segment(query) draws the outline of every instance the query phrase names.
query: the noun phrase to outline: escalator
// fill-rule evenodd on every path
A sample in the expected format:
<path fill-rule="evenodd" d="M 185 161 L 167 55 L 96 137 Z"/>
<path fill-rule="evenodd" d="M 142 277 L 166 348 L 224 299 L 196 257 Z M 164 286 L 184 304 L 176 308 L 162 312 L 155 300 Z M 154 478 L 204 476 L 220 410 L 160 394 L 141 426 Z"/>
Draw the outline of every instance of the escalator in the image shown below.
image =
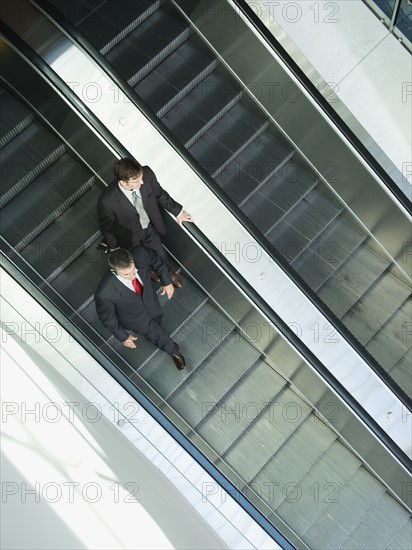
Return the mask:
<path fill-rule="evenodd" d="M 316 412 L 266 360 L 186 273 L 185 285 L 170 302 L 164 303 L 165 327 L 184 350 L 188 366 L 184 374 L 171 367 L 168 358 L 147 341 L 140 341 L 138 351 L 133 353 L 112 342 L 128 363 L 127 377 L 137 384 L 142 378 L 188 425 L 243 482 L 252 496 L 265 504 L 268 514 L 275 514 L 310 548 L 362 548 L 366 542 L 376 548 L 409 548 L 409 514 L 319 417 Z M 1 153 L 3 166 L 20 166 L 22 171 L 8 174 L 2 188 L 2 237 L 76 310 L 107 340 L 107 334 L 97 320 L 92 296 L 98 280 L 106 270 L 106 257 L 91 251 L 99 237 L 94 212 L 97 197 L 104 185 L 64 142 L 3 82 L 1 97 L 6 108 L 1 111 Z M 275 342 L 275 355 L 285 358 L 284 341 L 278 337 Z M 225 331 L 213 331 L 205 338 L 205 326 L 225 327 Z"/>
<path fill-rule="evenodd" d="M 251 307 L 238 291 L 234 298 L 225 289 L 223 303 L 216 302 L 219 292 L 210 291 L 193 276 L 199 261 L 186 261 L 181 267 L 185 283 L 172 300 L 163 302 L 165 328 L 181 346 L 188 366 L 182 373 L 171 367 L 169 358 L 141 338 L 137 352 L 127 350 L 110 336 L 98 321 L 92 295 L 107 266 L 106 256 L 95 249 L 100 238 L 95 215 L 96 199 L 110 180 L 102 166 L 112 166 L 114 156 L 108 149 L 101 155 L 102 144 L 94 134 L 80 135 L 87 130 L 82 122 L 75 125 L 68 114 L 59 115 L 62 106 L 48 89 L 36 94 L 34 70 L 24 66 L 7 51 L 11 72 L 18 74 L 14 83 L 1 79 L 0 150 L 3 173 L 1 195 L 1 233 L 3 253 L 29 273 L 33 270 L 39 276 L 38 288 L 50 296 L 49 287 L 72 313 L 68 317 L 76 324 L 81 317 L 96 346 L 118 361 L 118 367 L 136 387 L 146 388 L 159 408 L 177 422 L 180 428 L 219 470 L 223 472 L 268 520 L 299 548 L 410 548 L 411 514 L 362 459 L 346 445 L 344 440 L 309 401 L 281 372 L 284 363 L 309 377 L 311 370 L 302 358 L 275 330 L 268 353 L 252 343 L 235 319 L 231 307 L 238 311 L 240 319 L 250 319 Z M 37 107 L 33 107 L 16 87 L 23 80 L 40 103 L 52 107 L 47 112 L 59 118 L 62 130 L 72 129 L 78 148 L 52 126 Z M 98 150 L 99 165 L 94 165 L 80 150 L 85 141 L 91 150 Z M 212 279 L 212 266 L 204 261 L 201 266 L 206 280 Z M 218 288 L 231 284 L 219 271 Z M 337 416 L 343 419 L 343 404 Z"/>
<path fill-rule="evenodd" d="M 276 259 L 280 257 L 316 299 L 326 306 L 325 310 L 337 326 L 343 326 L 357 346 L 364 351 L 370 363 L 398 388 L 405 400 L 412 399 L 412 378 L 410 374 L 412 347 L 408 331 L 412 315 L 410 278 L 400 264 L 395 261 L 331 189 L 279 128 L 256 103 L 177 9 L 173 2 L 90 0 L 80 2 L 42 1 L 36 2 L 47 10 L 52 4 L 75 28 L 133 90 L 221 189 L 232 208 L 252 224 L 254 232 Z"/>

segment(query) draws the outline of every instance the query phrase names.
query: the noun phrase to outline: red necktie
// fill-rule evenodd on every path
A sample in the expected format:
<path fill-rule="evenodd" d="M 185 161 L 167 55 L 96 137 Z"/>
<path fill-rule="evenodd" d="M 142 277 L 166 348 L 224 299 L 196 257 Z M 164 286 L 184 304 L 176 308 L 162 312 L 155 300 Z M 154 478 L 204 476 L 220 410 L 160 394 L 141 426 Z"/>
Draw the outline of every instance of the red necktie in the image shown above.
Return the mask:
<path fill-rule="evenodd" d="M 141 296 L 142 295 L 143 287 L 143 286 L 137 278 L 136 276 L 132 281 L 132 284 L 136 293 Z"/>

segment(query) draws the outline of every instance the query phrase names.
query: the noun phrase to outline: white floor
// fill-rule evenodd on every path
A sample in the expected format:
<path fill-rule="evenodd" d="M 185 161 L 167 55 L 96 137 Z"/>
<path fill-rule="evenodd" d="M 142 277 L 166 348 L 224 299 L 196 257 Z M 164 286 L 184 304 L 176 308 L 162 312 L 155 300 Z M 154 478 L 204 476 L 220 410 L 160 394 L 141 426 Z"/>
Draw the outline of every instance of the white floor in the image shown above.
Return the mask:
<path fill-rule="evenodd" d="M 267 27 L 301 66 L 312 67 L 332 89 L 376 144 L 401 173 L 399 185 L 410 197 L 412 179 L 412 57 L 406 49 L 386 28 L 361 0 L 324 0 L 291 2 L 284 0 L 269 2 L 262 0 L 247 1 L 253 11 L 260 17 Z M 316 78 L 312 72 L 312 82 Z"/>

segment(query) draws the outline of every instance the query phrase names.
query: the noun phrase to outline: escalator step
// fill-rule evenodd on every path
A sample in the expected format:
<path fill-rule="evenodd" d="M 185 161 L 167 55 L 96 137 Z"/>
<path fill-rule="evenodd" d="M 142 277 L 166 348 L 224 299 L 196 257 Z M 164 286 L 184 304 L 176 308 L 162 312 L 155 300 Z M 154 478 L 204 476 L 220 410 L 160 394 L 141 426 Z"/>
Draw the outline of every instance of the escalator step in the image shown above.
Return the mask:
<path fill-rule="evenodd" d="M 48 155 L 41 160 L 33 169 L 28 172 L 19 180 L 6 192 L 0 197 L 0 208 L 3 208 L 11 201 L 21 193 L 33 182 L 47 169 L 55 164 L 67 151 L 65 144 L 61 144 Z"/>
<path fill-rule="evenodd" d="M 343 322 L 352 333 L 355 334 L 359 341 L 364 345 L 370 340 L 398 308 L 408 297 L 410 293 L 410 289 L 405 283 L 388 271 L 387 270 L 373 286 L 348 312 L 343 318 Z"/>
<path fill-rule="evenodd" d="M 208 416 L 197 426 L 196 431 L 221 455 L 232 444 L 253 421 L 248 415 L 249 411 L 255 411 L 256 407 L 262 411 L 279 392 L 285 384 L 285 380 L 278 375 L 272 368 L 261 360 L 256 365 L 236 387 L 221 399 L 218 405 L 221 413 Z"/>
<path fill-rule="evenodd" d="M 284 178 L 288 179 L 287 169 L 283 167 L 283 163 L 294 153 L 285 140 L 276 135 L 273 130 L 268 129 L 253 142 L 249 146 L 242 154 L 240 158 L 235 160 L 227 166 L 226 170 L 217 176 L 216 181 L 236 203 L 239 205 L 262 184 L 276 187 L 280 182 Z M 293 171 L 293 163 L 286 163 L 291 165 L 289 170 Z M 248 201 L 243 207 L 243 209 L 247 208 Z M 293 185 L 295 181 L 291 181 L 289 185 Z"/>
<path fill-rule="evenodd" d="M 401 358 L 411 345 L 411 335 L 412 305 L 410 301 L 406 301 L 393 315 L 388 321 L 369 342 L 365 347 L 371 354 L 387 371 L 393 367 Z"/>
<path fill-rule="evenodd" d="M 259 356 L 258 352 L 236 333 L 231 333 L 222 343 L 200 366 L 192 377 L 174 392 L 168 400 L 169 404 L 193 427 L 199 423 L 206 413 L 214 408 L 212 414 L 221 414 L 218 403 L 224 394 L 246 371 L 256 361 Z"/>
<path fill-rule="evenodd" d="M 185 147 L 190 147 L 230 109 L 241 99 L 242 95 L 241 89 L 234 80 L 229 80 L 227 76 L 220 67 L 219 67 L 208 75 L 167 114 L 162 120 L 165 124 Z"/>
<path fill-rule="evenodd" d="M 138 94 L 160 118 L 190 91 L 216 65 L 215 60 L 211 54 L 202 44 L 198 36 L 193 36 L 168 57 L 136 86 L 135 90 Z"/>
<path fill-rule="evenodd" d="M 158 8 L 160 2 L 153 2 L 149 0 L 115 0 L 117 1 L 110 0 L 105 2 L 95 10 L 90 12 L 87 17 L 83 17 L 82 21 L 77 25 L 80 32 L 88 37 L 89 41 L 104 55 L 113 47 L 116 45 Z"/>
<path fill-rule="evenodd" d="M 1 107 L 0 112 L 0 148 L 4 147 L 12 139 L 25 128 L 28 124 L 34 120 L 34 114 L 26 106 L 7 90 L 3 89 L 0 94 Z M 24 124 L 23 121 L 27 121 Z"/>
<path fill-rule="evenodd" d="M 323 485 L 319 484 L 314 486 L 312 493 L 315 506 L 320 500 L 328 504 L 328 505 L 305 533 L 305 541 L 313 548 L 326 548 L 325 543 L 327 541 L 328 548 L 340 548 L 350 537 L 361 519 L 368 513 L 373 505 L 384 493 L 382 486 L 371 474 L 361 467 L 356 472 L 347 485 L 338 494 L 334 494 L 335 487 L 333 483 Z"/>
<path fill-rule="evenodd" d="M 398 531 L 394 536 L 391 542 L 388 547 L 389 549 L 398 550 L 410 550 L 411 544 L 411 522 L 410 517 Z"/>
<path fill-rule="evenodd" d="M 105 2 L 105 0 L 101 0 L 73 1 L 71 2 L 59 0 L 50 0 L 48 1 L 67 18 L 71 22 L 76 25 L 91 14 L 95 10 L 103 3 Z"/>
<path fill-rule="evenodd" d="M 96 244 L 92 244 L 83 254 L 72 263 L 57 277 L 52 281 L 51 286 L 76 310 L 90 297 L 93 295 L 98 283 L 108 269 L 106 256 L 96 249 Z"/>
<path fill-rule="evenodd" d="M 264 234 L 271 230 L 276 223 L 284 216 L 286 212 L 299 202 L 316 184 L 314 174 L 301 170 L 299 166 L 288 160 L 261 188 L 249 198 L 241 208 L 258 229 Z M 272 158 L 280 163 L 286 160 L 291 153 L 290 149 L 281 148 L 278 145 L 279 157 L 274 154 Z"/>
<path fill-rule="evenodd" d="M 311 408 L 295 394 L 286 388 L 276 396 L 275 402 L 270 404 L 269 408 L 244 432 L 232 448 L 226 453 L 225 458 L 233 469 L 247 482 L 253 480 L 261 469 L 272 457 L 283 444 L 287 444 L 287 441 L 303 422 L 301 430 L 305 431 L 305 420 L 311 412 Z M 243 414 L 250 417 L 257 414 L 258 409 L 251 403 L 248 410 L 244 407 Z"/>
<path fill-rule="evenodd" d="M 310 285 L 312 289 L 318 290 L 327 279 L 357 248 L 366 238 L 365 234 L 347 222 L 340 216 L 304 251 L 292 265 L 303 279 Z"/>
<path fill-rule="evenodd" d="M 184 21 L 165 9 L 158 9 L 153 14 L 134 30 L 108 53 L 106 58 L 120 74 L 130 85 L 134 86 L 187 39 L 190 33 L 190 26 Z"/>
<path fill-rule="evenodd" d="M 52 224 L 22 250 L 21 254 L 32 266 L 39 273 L 45 278 L 49 277 L 51 273 L 61 265 L 92 235 L 98 230 L 96 210 L 96 202 L 102 191 L 95 185 Z"/>
<path fill-rule="evenodd" d="M 39 173 L 48 166 L 43 164 L 44 159 L 50 155 L 62 145 L 61 141 L 37 122 L 35 121 L 4 147 L 0 152 L 2 165 L 2 185 L 1 189 L 3 197 L 18 182 L 27 176 L 29 172 Z"/>
<path fill-rule="evenodd" d="M 338 216 L 341 211 L 341 206 L 331 200 L 315 188 L 308 193 L 291 211 L 265 235 L 268 239 L 280 252 L 287 260 L 291 261 L 295 260 L 310 243 Z"/>
<path fill-rule="evenodd" d="M 39 176 L 25 191 L 21 193 L 2 210 L 2 231 L 5 238 L 12 244 L 17 246 L 23 240 L 29 233 L 46 219 L 53 212 L 67 201 L 75 201 L 78 190 L 90 180 L 91 175 L 89 171 L 81 165 L 70 154 L 66 154 Z"/>
<path fill-rule="evenodd" d="M 332 277 L 328 279 L 318 292 L 319 296 L 340 319 L 363 295 L 375 282 L 382 274 L 389 265 L 388 261 L 365 246 L 360 245 L 357 249 L 346 261 L 343 265 L 336 270 Z"/>
<path fill-rule="evenodd" d="M 179 345 L 186 360 L 186 369 L 182 372 L 177 370 L 169 356 L 162 352 L 157 352 L 138 370 L 138 374 L 148 383 L 152 386 L 155 391 L 165 398 L 174 391 L 177 386 L 194 373 L 199 365 L 222 341 L 222 333 L 218 330 L 212 334 L 206 335 L 209 326 L 219 327 L 229 323 L 213 306 L 206 302 L 194 312 L 178 330 L 173 333 L 172 337 Z"/>
<path fill-rule="evenodd" d="M 384 492 L 381 498 L 374 503 L 369 512 L 359 523 L 355 531 L 351 535 L 351 539 L 353 540 L 363 548 L 386 549 L 390 547 L 389 545 L 408 517 L 408 512 L 400 507 L 399 505 L 388 493 Z M 397 549 L 398 547 L 391 546 Z"/>
<path fill-rule="evenodd" d="M 300 536 L 308 530 L 320 514 L 329 504 L 323 499 L 318 501 L 317 506 L 313 506 L 314 494 L 314 488 L 318 487 L 326 491 L 330 488 L 330 497 L 338 499 L 341 491 L 343 492 L 346 485 L 360 467 L 360 461 L 345 447 L 336 439 L 321 457 L 302 479 L 298 480 L 289 478 L 290 481 L 298 481 L 300 490 L 296 493 L 300 498 L 295 500 L 292 492 L 292 498 L 285 498 L 281 505 L 276 509 L 276 513 L 285 521 L 289 523 L 292 517 L 295 531 Z M 294 461 L 293 457 L 289 455 L 290 460 Z"/>
<path fill-rule="evenodd" d="M 292 490 L 299 490 L 299 481 L 302 477 L 323 455 L 336 439 L 336 435 L 312 414 L 306 419 L 279 450 L 266 463 L 254 478 L 254 482 L 258 484 L 261 489 L 263 498 L 274 511 L 281 504 L 288 494 L 287 488 L 289 483 Z M 293 393 L 292 404 L 296 398 Z M 290 414 L 287 410 L 285 414 Z"/>
<path fill-rule="evenodd" d="M 199 139 L 194 144 L 189 150 L 193 155 L 214 178 L 239 154 L 255 139 L 266 129 L 268 123 L 263 114 L 255 108 L 253 110 L 245 100 L 241 100 Z"/>

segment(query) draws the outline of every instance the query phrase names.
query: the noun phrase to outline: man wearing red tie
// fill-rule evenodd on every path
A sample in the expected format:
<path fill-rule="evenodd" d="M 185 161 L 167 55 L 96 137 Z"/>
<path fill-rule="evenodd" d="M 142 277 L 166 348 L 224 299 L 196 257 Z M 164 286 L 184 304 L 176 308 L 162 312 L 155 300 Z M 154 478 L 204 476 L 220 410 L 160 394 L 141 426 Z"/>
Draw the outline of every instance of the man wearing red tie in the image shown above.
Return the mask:
<path fill-rule="evenodd" d="M 154 250 L 137 246 L 130 251 L 120 248 L 111 252 L 108 259 L 111 270 L 104 275 L 95 293 L 95 302 L 98 315 L 103 325 L 126 347 L 135 349 L 137 337 L 130 333 L 137 333 L 152 341 L 155 346 L 169 354 L 178 370 L 184 369 L 185 359 L 180 352 L 179 347 L 161 327 L 163 313 L 154 287 L 150 279 L 149 269 L 153 270 L 160 278 L 163 285 L 162 294 L 166 294 L 169 300 L 173 297 L 174 289 L 169 270 L 162 261 Z"/>

